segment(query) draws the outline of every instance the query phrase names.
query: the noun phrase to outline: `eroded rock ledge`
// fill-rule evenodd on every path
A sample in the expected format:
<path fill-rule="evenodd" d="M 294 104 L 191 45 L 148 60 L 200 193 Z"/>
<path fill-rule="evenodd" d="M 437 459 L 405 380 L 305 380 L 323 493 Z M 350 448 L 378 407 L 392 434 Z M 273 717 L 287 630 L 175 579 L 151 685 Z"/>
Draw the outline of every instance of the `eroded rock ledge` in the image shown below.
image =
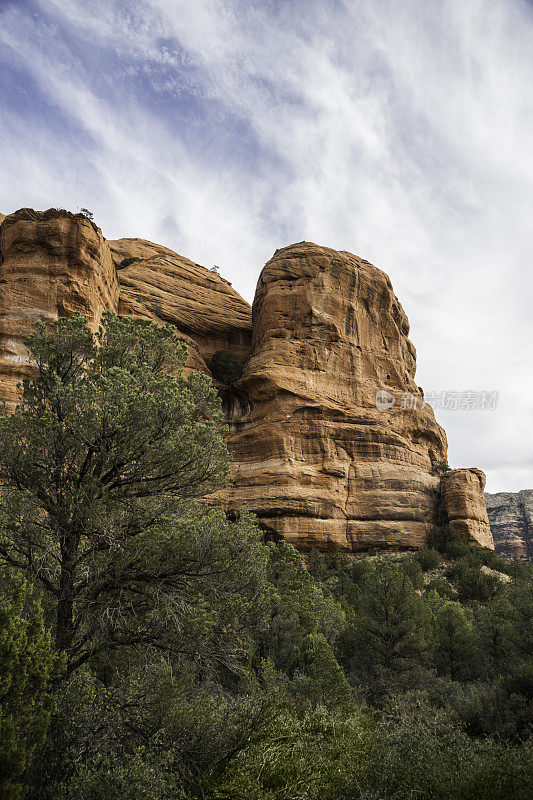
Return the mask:
<path fill-rule="evenodd" d="M 230 396 L 230 445 L 234 458 L 230 486 L 216 497 L 230 511 L 249 505 L 270 537 L 283 537 L 302 550 L 335 546 L 354 551 L 423 547 L 437 521 L 452 521 L 461 535 L 486 547 L 493 547 L 483 496 L 484 476 L 479 470 L 455 470 L 440 478 L 435 466 L 446 460 L 447 439 L 415 382 L 416 352 L 408 337 L 409 323 L 386 274 L 368 262 L 349 253 L 302 242 L 277 251 L 261 272 L 252 309 L 221 276 L 159 245 L 136 238 L 106 242 L 96 225 L 83 216 L 56 210 L 41 212 L 23 209 L 5 218 L 0 229 L 0 398 L 13 408 L 17 395 L 16 384 L 28 370 L 22 341 L 37 319 L 51 319 L 80 310 L 97 327 L 103 309 L 173 323 L 189 346 L 189 367 L 207 371 L 214 351 L 231 349 L 245 365 L 243 377 Z M 376 407 L 376 392 L 381 389 L 397 400 L 405 392 L 418 399 L 412 408 L 403 410 L 398 402 L 382 411 Z"/>

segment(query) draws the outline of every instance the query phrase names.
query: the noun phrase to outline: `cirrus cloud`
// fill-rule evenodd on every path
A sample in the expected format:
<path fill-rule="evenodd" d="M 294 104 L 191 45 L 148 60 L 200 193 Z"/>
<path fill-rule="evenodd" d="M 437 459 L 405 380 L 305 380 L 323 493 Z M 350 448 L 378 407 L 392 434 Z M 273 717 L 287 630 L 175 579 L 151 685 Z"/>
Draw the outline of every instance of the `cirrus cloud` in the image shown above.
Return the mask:
<path fill-rule="evenodd" d="M 418 382 L 428 390 L 498 390 L 501 399 L 495 411 L 436 411 L 449 436 L 451 465 L 478 465 L 487 472 L 490 492 L 533 487 L 532 379 L 529 346 L 532 333 L 531 220 L 533 216 L 533 61 L 533 7 L 524 0 L 406 0 L 401 3 L 384 0 L 300 0 L 249 2 L 213 0 L 92 0 L 29 0 L 4 3 L 0 10 L 2 141 L 0 209 L 5 212 L 21 206 L 89 206 L 108 238 L 133 235 L 159 241 L 206 265 L 218 264 L 239 291 L 251 301 L 259 270 L 277 247 L 304 239 L 355 252 L 386 270 L 409 316 L 418 356 Z"/>

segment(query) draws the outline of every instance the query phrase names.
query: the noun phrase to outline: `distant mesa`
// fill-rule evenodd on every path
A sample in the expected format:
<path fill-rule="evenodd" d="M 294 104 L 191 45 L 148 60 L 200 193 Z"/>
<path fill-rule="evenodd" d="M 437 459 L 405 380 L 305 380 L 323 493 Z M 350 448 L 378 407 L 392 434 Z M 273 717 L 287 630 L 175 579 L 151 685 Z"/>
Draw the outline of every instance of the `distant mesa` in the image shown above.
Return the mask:
<path fill-rule="evenodd" d="M 231 512 L 246 505 L 255 512 L 267 538 L 288 540 L 301 550 L 339 548 L 353 552 L 380 549 L 412 549 L 426 545 L 436 524 L 451 521 L 464 538 L 491 549 L 493 545 L 483 494 L 485 479 L 480 469 L 441 471 L 435 467 L 447 461 L 447 440 L 430 407 L 420 402 L 405 410 L 398 405 L 376 407 L 376 393 L 424 395 L 415 383 L 416 351 L 408 337 L 409 323 L 386 274 L 367 261 L 350 253 L 303 242 L 277 250 L 260 274 L 252 309 L 222 276 L 160 245 L 136 238 L 106 241 L 97 225 L 82 215 L 54 209 L 43 212 L 22 209 L 6 217 L 0 229 L 0 397 L 11 409 L 17 401 L 16 382 L 31 372 L 22 342 L 38 319 L 53 319 L 79 310 L 95 330 L 104 309 L 175 325 L 189 349 L 188 368 L 208 372 L 213 354 L 224 349 L 235 354 L 244 367 L 242 377 L 230 389 L 220 386 L 230 426 L 228 444 L 234 456 L 230 485 L 213 498 Z"/>
<path fill-rule="evenodd" d="M 496 552 L 503 556 L 522 560 L 533 561 L 533 489 L 511 493 L 505 493 L 485 494 L 485 498 L 489 521 L 494 541 Z"/>

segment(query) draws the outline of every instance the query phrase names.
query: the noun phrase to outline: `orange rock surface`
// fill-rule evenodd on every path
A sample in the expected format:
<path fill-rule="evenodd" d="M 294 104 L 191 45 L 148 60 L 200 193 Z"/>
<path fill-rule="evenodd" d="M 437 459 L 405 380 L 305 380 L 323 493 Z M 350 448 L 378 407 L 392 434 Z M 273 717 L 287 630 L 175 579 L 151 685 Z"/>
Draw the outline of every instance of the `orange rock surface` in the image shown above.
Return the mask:
<path fill-rule="evenodd" d="M 302 550 L 332 545 L 356 551 L 377 547 L 397 549 L 424 546 L 435 522 L 440 493 L 440 478 L 433 474 L 436 463 L 446 460 L 446 436 L 415 382 L 416 352 L 408 337 L 408 319 L 394 294 L 388 276 L 368 262 L 353 255 L 305 242 L 277 251 L 260 274 L 253 307 L 253 334 L 251 355 L 238 391 L 246 400 L 232 410 L 232 431 L 229 442 L 234 455 L 232 486 L 225 494 L 230 509 L 248 503 L 273 537 L 283 537 Z M 483 529 L 478 506 L 483 503 L 482 486 L 477 495 L 469 485 L 467 502 L 475 504 L 475 523 L 464 534 L 486 545 L 491 531 Z M 376 393 L 383 390 L 395 404 L 382 410 L 376 407 Z"/>
<path fill-rule="evenodd" d="M 477 470 L 456 470 L 440 478 L 435 466 L 446 459 L 447 440 L 415 382 L 416 352 L 408 337 L 408 320 L 385 273 L 352 254 L 304 242 L 278 250 L 261 272 L 252 310 L 223 277 L 159 245 L 136 238 L 105 242 L 99 229 L 83 215 L 54 210 L 40 212 L 24 209 L 6 217 L 0 229 L 0 396 L 12 407 L 16 398 L 16 383 L 29 370 L 22 341 L 35 322 L 80 310 L 95 328 L 104 308 L 175 325 L 189 349 L 188 367 L 208 371 L 211 356 L 219 349 L 232 350 L 246 366 L 241 380 L 224 399 L 230 425 L 229 445 L 234 455 L 231 484 L 215 498 L 231 511 L 248 504 L 269 536 L 285 538 L 301 550 L 336 546 L 353 551 L 423 547 L 437 521 L 451 520 L 463 536 L 491 548 L 492 542 L 483 499 L 484 474 Z"/>
<path fill-rule="evenodd" d="M 451 523 L 456 531 L 465 539 L 474 541 L 484 547 L 488 547 L 492 549 L 494 545 L 485 503 L 484 491 L 486 480 L 484 473 L 478 469 L 458 469 L 442 474 L 441 482 L 442 519 Z"/>
<path fill-rule="evenodd" d="M 189 347 L 189 365 L 197 369 L 205 369 L 213 354 L 220 349 L 232 349 L 243 363 L 249 355 L 251 336 L 251 308 L 231 286 L 229 282 L 216 273 L 177 254 L 167 248 L 139 239 L 122 239 L 108 242 L 117 268 L 120 285 L 120 313 L 146 317 L 158 322 L 171 323 L 177 327 Z M 135 258 L 128 266 L 120 267 L 123 260 Z"/>
<path fill-rule="evenodd" d="M 8 408 L 13 408 L 18 396 L 17 384 L 29 371 L 23 340 L 32 331 L 37 320 L 49 320 L 78 311 L 86 316 L 93 330 L 97 329 L 102 312 L 106 309 L 118 310 L 119 289 L 117 275 L 109 250 L 99 228 L 84 215 L 53 209 L 43 212 L 21 209 L 3 220 L 0 230 L 0 281 L 2 288 L 0 296 L 0 402 L 6 401 Z"/>

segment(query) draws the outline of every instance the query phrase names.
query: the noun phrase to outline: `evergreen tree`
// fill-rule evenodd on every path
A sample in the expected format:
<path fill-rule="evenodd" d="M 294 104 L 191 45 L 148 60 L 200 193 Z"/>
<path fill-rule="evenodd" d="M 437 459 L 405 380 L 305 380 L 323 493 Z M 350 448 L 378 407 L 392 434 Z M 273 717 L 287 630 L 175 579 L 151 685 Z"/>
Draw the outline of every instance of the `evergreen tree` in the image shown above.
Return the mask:
<path fill-rule="evenodd" d="M 434 637 L 433 657 L 438 671 L 453 680 L 465 680 L 473 677 L 477 671 L 479 654 L 477 639 L 472 621 L 458 602 L 443 599 L 438 597 L 435 592 L 432 597 Z"/>
<path fill-rule="evenodd" d="M 0 418 L 0 482 L 3 486 L 0 561 L 30 577 L 43 590 L 52 611 L 56 648 L 67 653 L 67 675 L 97 655 L 126 648 L 149 646 L 198 655 L 204 641 L 206 657 L 221 656 L 229 632 L 245 624 L 246 606 L 238 596 L 240 586 L 250 599 L 261 582 L 262 558 L 253 524 L 247 516 L 238 526 L 227 523 L 221 513 L 198 501 L 224 483 L 229 464 L 219 400 L 209 378 L 202 374 L 181 375 L 187 353 L 170 325 L 162 327 L 106 313 L 96 338 L 86 328 L 86 320 L 78 315 L 55 321 L 48 331 L 42 322 L 26 342 L 35 371 L 35 380 L 25 380 L 21 402 L 13 414 Z M 215 596 L 220 614 L 214 617 L 207 610 Z M 245 617 L 236 622 L 235 602 Z"/>
<path fill-rule="evenodd" d="M 268 626 L 260 635 L 258 641 L 258 656 L 263 659 L 270 658 L 278 669 L 288 670 L 293 659 L 294 651 L 309 633 L 322 633 L 328 641 L 334 641 L 345 623 L 345 614 L 337 601 L 330 595 L 324 594 L 321 588 L 317 587 L 303 565 L 301 557 L 292 545 L 282 542 L 278 544 L 271 543 L 267 546 L 269 597 Z"/>
<path fill-rule="evenodd" d="M 211 360 L 211 371 L 214 378 L 228 387 L 232 386 L 235 382 L 239 380 L 243 372 L 243 367 L 236 356 L 232 351 L 224 350 L 219 350 L 213 356 Z"/>
<path fill-rule="evenodd" d="M 419 596 L 407 574 L 397 565 L 385 561 L 377 566 L 376 570 L 366 575 L 361 581 L 359 598 L 349 625 L 340 638 L 341 663 L 349 669 L 367 676 L 377 692 L 380 687 L 391 690 L 394 686 L 395 679 L 411 671 L 424 662 L 430 641 L 429 613 L 423 598 Z"/>
<path fill-rule="evenodd" d="M 292 667 L 294 671 L 293 684 L 296 694 L 309 701 L 314 705 L 339 706 L 348 703 L 351 697 L 351 691 L 343 670 L 336 660 L 332 647 L 323 635 L 318 633 L 306 635 L 296 650 L 293 657 Z"/>
<path fill-rule="evenodd" d="M 13 800 L 23 796 L 23 786 L 18 780 L 27 766 L 34 750 L 44 740 L 53 708 L 53 681 L 61 673 L 62 659 L 55 653 L 49 634 L 45 631 L 41 606 L 31 595 L 28 585 L 20 579 L 9 579 L 4 576 L 1 582 L 2 600 L 0 607 L 0 796 L 5 800 Z"/>

